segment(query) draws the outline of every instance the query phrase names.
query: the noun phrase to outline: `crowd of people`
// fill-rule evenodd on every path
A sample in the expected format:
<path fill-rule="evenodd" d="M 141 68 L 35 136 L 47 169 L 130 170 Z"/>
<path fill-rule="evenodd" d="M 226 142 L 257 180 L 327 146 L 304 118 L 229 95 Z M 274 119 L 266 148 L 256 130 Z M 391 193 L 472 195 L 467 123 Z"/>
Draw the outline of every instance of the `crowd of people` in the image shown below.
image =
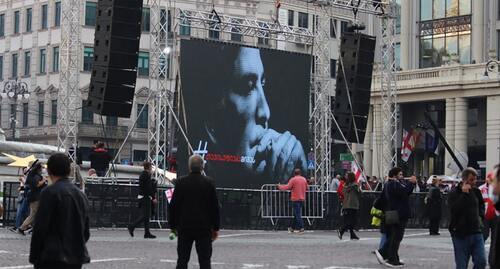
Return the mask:
<path fill-rule="evenodd" d="M 84 193 L 68 178 L 72 169 L 70 160 L 65 154 L 54 154 L 49 159 L 45 168 L 37 162 L 24 172 L 25 176 L 21 177 L 20 196 L 14 231 L 23 234 L 32 227 L 32 235 L 29 260 L 38 268 L 78 268 L 91 261 L 85 244 L 90 238 L 88 209 L 89 203 Z M 480 186 L 477 182 L 478 173 L 472 168 L 465 168 L 461 175 L 461 182 L 452 187 L 447 195 L 447 209 L 450 213 L 449 230 L 453 244 L 456 269 L 466 269 L 471 258 L 475 268 L 486 268 L 488 262 L 492 269 L 500 267 L 500 235 L 497 231 L 500 220 L 498 211 L 500 207 L 500 169 L 497 165 L 496 171 L 488 174 L 485 183 Z M 177 269 L 187 268 L 193 243 L 196 247 L 200 268 L 211 268 L 212 242 L 217 239 L 220 226 L 219 204 L 213 179 L 204 175 L 204 161 L 199 155 L 189 157 L 189 174 L 174 181 L 175 189 L 168 207 L 169 224 L 173 235 L 178 236 L 177 247 L 178 254 Z M 409 199 L 418 184 L 416 177 L 404 178 L 402 168 L 391 169 L 370 212 L 373 217 L 372 225 L 380 228 L 381 237 L 377 249 L 373 251 L 379 263 L 392 268 L 398 268 L 404 265 L 399 253 L 407 222 L 412 216 Z M 350 240 L 359 240 L 356 230 L 361 198 L 363 191 L 354 174 L 349 171 L 341 181 L 337 190 L 341 205 L 341 212 L 344 222 L 338 230 L 338 237 L 342 240 L 345 233 L 349 232 Z M 153 239 L 157 237 L 150 233 L 149 222 L 153 205 L 157 203 L 156 181 L 151 178 L 152 164 L 144 161 L 144 170 L 139 179 L 138 205 L 141 209 L 138 218 L 128 226 L 129 235 L 134 236 L 134 229 L 144 223 L 144 238 Z M 287 184 L 276 186 L 280 191 L 290 190 L 294 217 L 288 232 L 303 234 L 305 229 L 302 214 L 308 188 L 315 181 L 301 175 L 301 169 L 296 169 Z M 439 178 L 433 178 L 425 198 L 425 205 L 428 211 L 430 235 L 438 236 L 444 198 Z M 491 236 L 491 242 L 488 260 L 485 248 L 485 242 Z"/>

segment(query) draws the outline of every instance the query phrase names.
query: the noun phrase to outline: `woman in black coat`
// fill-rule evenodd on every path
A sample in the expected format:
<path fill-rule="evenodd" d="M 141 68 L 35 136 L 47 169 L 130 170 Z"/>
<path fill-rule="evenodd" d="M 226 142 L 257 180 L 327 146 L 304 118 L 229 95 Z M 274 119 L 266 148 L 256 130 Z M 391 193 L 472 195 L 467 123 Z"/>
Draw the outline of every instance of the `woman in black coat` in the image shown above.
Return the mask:
<path fill-rule="evenodd" d="M 429 231 L 430 235 L 440 235 L 439 230 L 440 222 L 442 214 L 441 203 L 442 205 L 442 195 L 439 186 L 441 182 L 436 176 L 432 180 L 432 184 L 430 187 L 426 200 L 427 209 L 429 220 Z"/>

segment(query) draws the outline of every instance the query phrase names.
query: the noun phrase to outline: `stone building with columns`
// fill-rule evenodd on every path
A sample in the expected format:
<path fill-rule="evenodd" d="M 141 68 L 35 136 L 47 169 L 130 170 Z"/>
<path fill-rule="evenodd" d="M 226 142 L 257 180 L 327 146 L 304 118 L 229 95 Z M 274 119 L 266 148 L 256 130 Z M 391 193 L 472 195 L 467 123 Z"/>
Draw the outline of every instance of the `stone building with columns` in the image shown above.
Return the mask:
<path fill-rule="evenodd" d="M 486 62 L 491 59 L 498 60 L 500 41 L 500 7 L 498 1 L 474 0 L 422 0 L 410 1 L 400 0 L 400 22 L 396 28 L 397 38 L 396 51 L 397 67 L 400 71 L 396 74 L 398 93 L 398 116 L 399 120 L 397 145 L 401 145 L 402 129 L 409 131 L 416 127 L 423 135 L 426 131 L 418 128 L 425 124 L 424 112 L 428 112 L 437 124 L 451 146 L 460 155 L 467 155 L 470 166 L 480 169 L 482 176 L 500 162 L 500 75 L 491 71 L 488 76 L 484 76 Z M 364 166 L 368 175 L 380 175 L 381 167 L 381 133 L 382 129 L 380 89 L 380 77 L 375 74 L 372 86 L 372 97 L 368 128 L 363 149 Z M 453 174 L 447 165 L 453 160 L 441 144 L 436 153 L 425 150 L 425 136 L 422 135 L 419 143 L 407 162 L 398 161 L 405 168 L 406 172 L 426 177 L 433 174 Z"/>

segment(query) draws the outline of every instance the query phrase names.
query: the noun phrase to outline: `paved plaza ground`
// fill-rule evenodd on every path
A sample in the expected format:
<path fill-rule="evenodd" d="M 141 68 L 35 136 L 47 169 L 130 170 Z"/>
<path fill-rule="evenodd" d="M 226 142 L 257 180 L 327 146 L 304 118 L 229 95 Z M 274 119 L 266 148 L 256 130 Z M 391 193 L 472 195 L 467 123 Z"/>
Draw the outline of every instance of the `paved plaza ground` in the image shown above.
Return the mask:
<path fill-rule="evenodd" d="M 214 242 L 213 269 L 235 268 L 310 269 L 360 269 L 385 268 L 378 264 L 372 252 L 376 247 L 379 241 L 379 233 L 375 231 L 360 231 L 361 241 L 339 240 L 335 231 L 309 231 L 304 234 L 290 234 L 285 231 L 221 231 L 220 239 Z M 87 245 L 93 262 L 83 268 L 175 268 L 176 252 L 176 241 L 168 240 L 168 231 L 164 230 L 153 231 L 159 238 L 154 240 L 146 240 L 142 238 L 142 230 L 136 230 L 136 237 L 131 238 L 125 229 L 93 229 L 91 233 L 91 239 Z M 442 235 L 438 237 L 430 237 L 425 230 L 408 230 L 399 254 L 406 264 L 405 268 L 453 268 L 453 253 L 451 240 L 448 232 L 442 230 Z M 24 237 L 13 233 L 4 228 L 0 228 L 0 269 L 32 268 L 28 262 L 30 236 Z M 193 248 L 191 268 L 198 268 L 197 257 Z"/>

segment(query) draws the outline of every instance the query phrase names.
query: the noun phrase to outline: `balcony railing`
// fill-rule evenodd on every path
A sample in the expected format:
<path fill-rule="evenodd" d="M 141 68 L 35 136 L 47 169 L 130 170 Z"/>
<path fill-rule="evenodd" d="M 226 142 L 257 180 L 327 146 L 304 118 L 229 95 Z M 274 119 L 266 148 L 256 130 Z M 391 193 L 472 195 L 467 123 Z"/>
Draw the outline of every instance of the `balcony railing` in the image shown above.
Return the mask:
<path fill-rule="evenodd" d="M 106 137 L 110 139 L 125 139 L 128 132 L 128 126 L 104 126 L 104 131 L 102 125 L 79 123 L 78 136 L 81 137 Z"/>

